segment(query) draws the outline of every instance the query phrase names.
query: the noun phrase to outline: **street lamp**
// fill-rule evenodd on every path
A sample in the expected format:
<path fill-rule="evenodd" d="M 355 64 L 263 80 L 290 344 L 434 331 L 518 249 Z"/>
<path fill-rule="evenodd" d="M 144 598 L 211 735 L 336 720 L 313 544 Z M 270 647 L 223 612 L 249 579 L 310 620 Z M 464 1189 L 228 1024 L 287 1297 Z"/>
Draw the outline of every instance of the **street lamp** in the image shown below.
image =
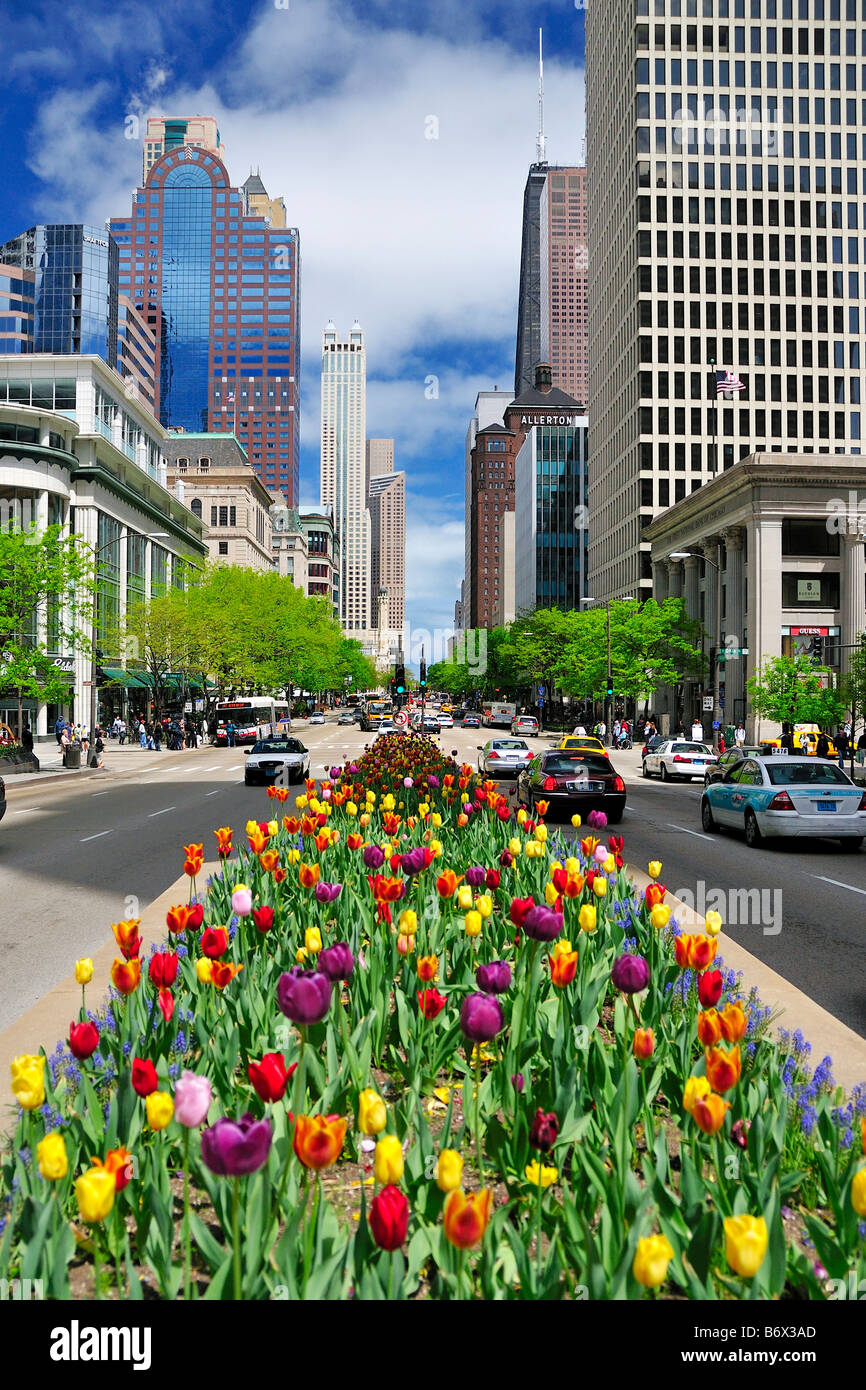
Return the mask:
<path fill-rule="evenodd" d="M 612 705 L 611 704 L 613 691 L 612 684 L 611 645 L 610 614 L 611 603 L 615 601 L 624 602 L 633 600 L 633 595 L 624 595 L 617 599 L 597 600 L 591 597 L 582 598 L 580 603 L 590 603 L 603 602 L 606 608 L 607 660 L 607 679 L 604 709 L 604 716 L 606 728 L 606 736 L 610 737 Z"/>
<path fill-rule="evenodd" d="M 718 726 L 718 730 L 714 729 L 716 746 L 718 743 L 718 736 L 721 731 L 720 680 L 720 663 L 719 658 L 721 646 L 721 565 L 705 555 L 697 556 L 692 552 L 676 551 L 670 553 L 668 559 L 683 560 L 691 558 L 702 559 L 716 570 L 716 598 L 713 640 L 715 645 L 716 657 L 712 685 L 713 707 L 712 723 Z"/>

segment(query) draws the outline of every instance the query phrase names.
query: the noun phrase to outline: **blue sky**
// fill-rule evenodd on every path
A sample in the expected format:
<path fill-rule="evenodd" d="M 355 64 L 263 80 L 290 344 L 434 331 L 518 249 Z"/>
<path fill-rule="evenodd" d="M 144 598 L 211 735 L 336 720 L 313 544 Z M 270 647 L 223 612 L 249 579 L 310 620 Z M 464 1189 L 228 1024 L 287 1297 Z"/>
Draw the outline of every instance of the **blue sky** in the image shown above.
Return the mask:
<path fill-rule="evenodd" d="M 5 168 L 0 190 L 0 241 L 41 220 L 103 220 L 129 211 L 131 190 L 140 182 L 141 143 L 126 138 L 131 116 L 208 114 L 218 116 L 231 179 L 238 184 L 257 166 L 271 195 L 282 194 L 301 239 L 302 501 L 318 501 L 319 376 L 321 332 L 329 316 L 344 331 L 357 316 L 366 334 L 368 365 L 367 434 L 395 437 L 397 465 L 407 472 L 407 617 L 415 629 L 442 630 L 450 625 L 463 567 L 463 441 L 477 390 L 512 385 L 523 184 L 536 147 L 537 28 L 544 27 L 547 149 L 550 162 L 577 163 L 582 153 L 584 11 L 571 0 L 534 4 L 518 0 L 247 0 L 216 6 L 209 0 L 42 2 L 22 8 L 0 0 L 4 37 L 4 79 L 0 100 Z M 430 376 L 438 379 L 438 396 L 424 390 Z"/>

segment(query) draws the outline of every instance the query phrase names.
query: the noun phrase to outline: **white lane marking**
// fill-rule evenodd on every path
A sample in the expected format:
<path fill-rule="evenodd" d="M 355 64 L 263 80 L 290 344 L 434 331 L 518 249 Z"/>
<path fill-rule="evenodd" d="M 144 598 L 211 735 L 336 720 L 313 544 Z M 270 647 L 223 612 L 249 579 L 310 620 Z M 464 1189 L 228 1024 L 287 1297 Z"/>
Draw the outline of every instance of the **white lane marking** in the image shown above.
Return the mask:
<path fill-rule="evenodd" d="M 202 770 L 208 772 L 215 770 L 219 770 L 222 765 L 216 765 Z"/>
<path fill-rule="evenodd" d="M 239 769 L 245 765 L 240 764 L 231 766 L 226 770 L 230 771 L 241 770 Z"/>
<path fill-rule="evenodd" d="M 109 794 L 108 791 L 103 791 L 103 792 L 92 794 L 93 797 L 100 797 Z"/>
<path fill-rule="evenodd" d="M 149 813 L 148 818 L 153 818 L 172 811 L 177 808 L 175 806 L 171 806 L 163 809 L 153 813 Z"/>
<path fill-rule="evenodd" d="M 674 828 L 684 833 L 686 833 L 712 842 L 712 837 L 686 828 L 672 823 L 667 823 L 670 828 Z"/>
<path fill-rule="evenodd" d="M 846 883 L 832 879 L 828 877 L 816 875 L 810 875 L 814 878 L 835 886 L 839 886 L 866 896 L 866 890 L 858 888 Z"/>
<path fill-rule="evenodd" d="M 206 798 L 214 795 L 221 794 L 220 790 L 215 790 L 206 794 Z"/>
<path fill-rule="evenodd" d="M 111 829 L 83 838 L 80 842 L 82 843 L 99 838 L 112 833 Z"/>
<path fill-rule="evenodd" d="M 12 813 L 16 815 L 27 814 L 35 811 L 39 811 L 43 809 L 39 807 L 34 807 L 30 808 L 26 808 Z"/>

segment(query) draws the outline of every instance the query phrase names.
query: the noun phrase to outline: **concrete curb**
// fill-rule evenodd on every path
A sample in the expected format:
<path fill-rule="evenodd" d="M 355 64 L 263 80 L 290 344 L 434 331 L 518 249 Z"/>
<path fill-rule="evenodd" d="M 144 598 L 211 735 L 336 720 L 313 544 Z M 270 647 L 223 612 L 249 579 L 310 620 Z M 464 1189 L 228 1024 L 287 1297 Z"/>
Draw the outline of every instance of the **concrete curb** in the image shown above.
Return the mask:
<path fill-rule="evenodd" d="M 726 968 L 741 971 L 746 991 L 755 986 L 763 1003 L 783 1012 L 777 1023 L 791 1031 L 799 1028 L 812 1047 L 811 1064 L 814 1069 L 826 1054 L 832 1058 L 834 1080 L 848 1092 L 856 1085 L 866 1082 L 866 1041 L 749 952 L 733 938 L 724 923 L 718 949 Z M 705 919 L 685 903 L 668 892 L 664 901 L 678 921 L 687 931 L 701 932 L 705 931 Z M 627 870 L 642 894 L 651 880 L 647 874 L 628 864 Z"/>
<path fill-rule="evenodd" d="M 105 767 L 98 769 L 83 766 L 77 770 L 67 769 L 47 770 L 43 772 L 17 775 L 14 781 L 6 780 L 6 792 L 7 798 L 16 791 L 22 792 L 30 789 L 62 784 L 73 785 L 75 780 L 80 777 L 102 780 L 106 778 L 128 775 L 140 771 L 152 771 L 155 766 L 161 767 L 171 765 L 177 760 L 203 754 L 214 749 L 203 748 L 159 755 L 161 760 L 159 764 L 148 764 L 141 766 L 131 761 L 128 766 Z"/>

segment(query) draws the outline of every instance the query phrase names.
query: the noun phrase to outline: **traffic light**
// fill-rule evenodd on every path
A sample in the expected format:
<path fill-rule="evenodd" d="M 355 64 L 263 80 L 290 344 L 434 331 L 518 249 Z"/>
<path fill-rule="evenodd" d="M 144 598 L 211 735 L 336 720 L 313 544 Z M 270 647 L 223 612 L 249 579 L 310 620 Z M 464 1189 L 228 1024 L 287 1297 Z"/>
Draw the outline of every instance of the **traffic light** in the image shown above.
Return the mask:
<path fill-rule="evenodd" d="M 423 689 L 426 687 L 426 679 L 427 669 L 425 661 L 421 659 L 419 671 L 419 687 Z"/>
<path fill-rule="evenodd" d="M 614 691 L 612 678 L 608 677 L 607 681 L 606 690 L 607 697 L 610 698 L 613 696 Z"/>
<path fill-rule="evenodd" d="M 403 663 L 398 663 L 395 668 L 395 690 L 397 694 L 403 694 L 405 690 L 405 667 Z"/>

